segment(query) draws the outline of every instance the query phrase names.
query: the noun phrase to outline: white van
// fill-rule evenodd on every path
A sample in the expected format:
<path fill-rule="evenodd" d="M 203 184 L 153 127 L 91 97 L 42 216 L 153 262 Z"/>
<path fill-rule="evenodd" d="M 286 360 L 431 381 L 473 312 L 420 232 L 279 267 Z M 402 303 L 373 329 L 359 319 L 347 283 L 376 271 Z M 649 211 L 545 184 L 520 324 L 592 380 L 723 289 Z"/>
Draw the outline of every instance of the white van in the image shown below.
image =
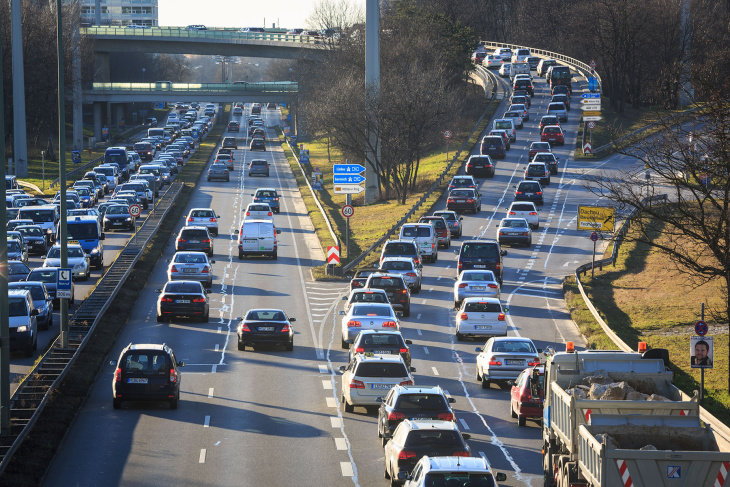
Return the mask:
<path fill-rule="evenodd" d="M 512 143 L 516 142 L 516 131 L 515 127 L 514 120 L 510 118 L 506 119 L 497 119 L 493 121 L 493 130 L 505 130 L 507 133 Z"/>
<path fill-rule="evenodd" d="M 434 227 L 429 223 L 415 223 L 411 224 L 404 224 L 400 230 L 399 239 L 404 240 L 413 240 L 417 245 L 424 261 L 428 258 L 432 262 L 436 262 L 438 258 L 438 245 L 436 232 Z"/>
<path fill-rule="evenodd" d="M 31 206 L 20 208 L 18 212 L 18 219 L 28 219 L 33 220 L 34 224 L 40 226 L 46 234 L 46 239 L 48 244 L 54 241 L 60 219 L 60 211 L 59 206 L 53 205 L 41 205 L 39 206 Z"/>
<path fill-rule="evenodd" d="M 240 230 L 235 233 L 239 235 L 238 242 L 238 258 L 243 259 L 244 255 L 259 255 L 270 256 L 276 261 L 278 245 L 277 235 L 282 232 L 276 229 L 273 221 L 260 219 L 244 220 Z"/>
<path fill-rule="evenodd" d="M 519 74 L 523 74 L 530 75 L 530 67 L 528 63 L 524 62 L 515 63 L 513 62 L 511 66 L 510 77 L 513 81 L 515 76 Z"/>

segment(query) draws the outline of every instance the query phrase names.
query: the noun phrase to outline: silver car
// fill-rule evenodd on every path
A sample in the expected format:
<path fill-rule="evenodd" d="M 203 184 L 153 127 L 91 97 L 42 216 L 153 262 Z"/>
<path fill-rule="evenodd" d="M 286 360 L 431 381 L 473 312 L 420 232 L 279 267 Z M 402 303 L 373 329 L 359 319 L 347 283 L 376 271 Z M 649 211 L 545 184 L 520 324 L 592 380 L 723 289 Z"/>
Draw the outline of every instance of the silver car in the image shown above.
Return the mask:
<path fill-rule="evenodd" d="M 443 218 L 446 222 L 451 232 L 452 238 L 458 238 L 462 236 L 463 231 L 461 222 L 463 218 L 453 211 L 435 211 L 432 216 L 439 216 Z"/>
<path fill-rule="evenodd" d="M 455 281 L 454 288 L 454 308 L 458 309 L 464 299 L 469 297 L 484 298 L 489 297 L 498 299 L 500 296 L 500 286 L 492 271 L 488 270 L 464 270 Z"/>
<path fill-rule="evenodd" d="M 206 208 L 192 208 L 186 218 L 186 226 L 206 226 L 214 237 L 218 235 L 218 218 L 221 218 L 212 209 Z"/>
<path fill-rule="evenodd" d="M 460 307 L 456 313 L 456 329 L 455 334 L 458 341 L 462 341 L 465 337 L 506 336 L 508 327 L 506 319 L 506 310 L 503 309 L 498 298 L 490 298 L 470 297 L 463 300 Z"/>
<path fill-rule="evenodd" d="M 380 263 L 380 269 L 385 271 L 390 274 L 397 274 L 401 275 L 408 286 L 414 294 L 420 292 L 422 283 L 422 265 L 414 263 L 412 259 L 407 257 L 387 257 Z"/>
<path fill-rule="evenodd" d="M 510 206 L 507 213 L 508 218 L 518 218 L 525 219 L 532 229 L 539 229 L 539 215 L 538 210 L 533 202 L 513 202 Z"/>
<path fill-rule="evenodd" d="M 488 340 L 483 348 L 476 347 L 476 351 L 481 353 L 477 356 L 476 373 L 476 379 L 481 382 L 483 388 L 489 388 L 492 381 L 506 381 L 516 379 L 525 368 L 540 365 L 539 354 L 541 350 L 535 347 L 534 343 L 529 338 L 515 337 L 493 337 Z"/>
<path fill-rule="evenodd" d="M 348 312 L 340 311 L 342 317 L 341 326 L 341 336 L 342 348 L 346 349 L 361 330 L 368 329 L 400 330 L 398 318 L 395 312 L 390 304 L 372 303 L 357 303 L 349 308 Z"/>
<path fill-rule="evenodd" d="M 273 211 L 269 205 L 264 203 L 249 203 L 244 212 L 244 220 L 259 219 L 268 220 L 273 221 Z"/>
<path fill-rule="evenodd" d="M 357 353 L 347 366 L 341 366 L 339 370 L 342 374 L 341 397 L 342 405 L 345 412 L 353 412 L 355 406 L 374 407 L 380 405 L 382 399 L 394 385 L 414 385 L 414 379 L 410 372 L 415 372 L 415 368 L 408 368 L 400 355 L 379 355 Z"/>
<path fill-rule="evenodd" d="M 86 280 L 88 280 L 90 273 L 90 268 L 89 255 L 85 253 L 80 245 L 76 244 L 68 244 L 67 251 L 68 266 L 72 268 L 72 278 Z M 44 262 L 43 267 L 61 267 L 61 247 L 60 244 L 52 247 L 44 258 Z"/>
<path fill-rule="evenodd" d="M 168 281 L 179 280 L 190 280 L 202 282 L 207 287 L 211 287 L 213 281 L 212 264 L 216 262 L 209 259 L 206 253 L 202 252 L 177 252 L 171 261 L 167 271 Z"/>
<path fill-rule="evenodd" d="M 348 296 L 343 296 L 341 300 L 345 301 L 344 309 L 346 313 L 354 303 L 378 303 L 389 304 L 387 293 L 382 289 L 353 289 Z"/>

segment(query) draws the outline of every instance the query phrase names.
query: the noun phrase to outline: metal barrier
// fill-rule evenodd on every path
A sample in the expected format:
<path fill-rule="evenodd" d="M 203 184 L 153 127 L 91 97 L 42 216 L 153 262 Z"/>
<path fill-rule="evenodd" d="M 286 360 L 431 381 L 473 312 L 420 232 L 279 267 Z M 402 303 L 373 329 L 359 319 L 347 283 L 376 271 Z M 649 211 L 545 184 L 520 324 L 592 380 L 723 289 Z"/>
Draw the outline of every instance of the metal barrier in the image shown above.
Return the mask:
<path fill-rule="evenodd" d="M 82 175 L 86 172 L 91 168 L 103 161 L 104 157 L 101 156 L 89 162 L 77 167 L 71 171 L 66 174 L 67 181 L 71 181 L 77 178 L 77 176 Z M 59 184 L 59 178 L 57 178 L 50 183 L 49 188 L 52 189 Z"/>
<path fill-rule="evenodd" d="M 172 38 L 193 39 L 226 40 L 236 41 L 245 40 L 293 43 L 300 44 L 320 44 L 327 40 L 320 37 L 303 35 L 296 35 L 272 33 L 241 32 L 233 30 L 220 30 L 216 29 L 196 30 L 182 28 L 150 27 L 140 28 L 118 27 L 83 27 L 79 29 L 81 35 L 92 36 L 146 37 L 161 38 L 167 37 Z"/>
<path fill-rule="evenodd" d="M 96 92 L 112 92 L 156 93 L 183 92 L 187 93 L 199 91 L 206 93 L 221 93 L 240 92 L 271 93 L 289 93 L 296 94 L 298 90 L 298 82 L 248 82 L 242 81 L 230 83 L 179 83 L 175 82 L 129 83 L 117 82 L 113 83 L 95 82 L 87 87 Z"/>

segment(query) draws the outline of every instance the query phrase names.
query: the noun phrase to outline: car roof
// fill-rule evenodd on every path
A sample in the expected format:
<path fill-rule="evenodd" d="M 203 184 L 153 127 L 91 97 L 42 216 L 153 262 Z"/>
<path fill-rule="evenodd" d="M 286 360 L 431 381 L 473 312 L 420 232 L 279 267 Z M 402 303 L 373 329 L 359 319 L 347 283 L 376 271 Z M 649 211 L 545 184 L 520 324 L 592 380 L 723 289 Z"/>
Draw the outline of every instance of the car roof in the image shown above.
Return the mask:
<path fill-rule="evenodd" d="M 148 343 L 138 344 L 134 344 L 130 343 L 126 348 L 130 350 L 158 350 L 162 351 L 163 350 L 167 351 L 168 347 L 164 344 L 152 344 Z"/>
<path fill-rule="evenodd" d="M 420 430 L 435 429 L 442 430 L 459 431 L 457 425 L 453 421 L 435 420 L 423 420 L 405 419 L 402 424 L 404 424 L 412 430 Z"/>
<path fill-rule="evenodd" d="M 399 385 L 395 387 L 398 392 L 402 394 L 415 394 L 419 393 L 426 394 L 436 394 L 445 395 L 444 390 L 438 385 L 432 386 L 410 385 Z"/>
<path fill-rule="evenodd" d="M 393 256 L 388 256 L 384 257 L 383 262 L 389 261 L 393 261 L 408 262 L 413 263 L 413 261 L 411 257 Z"/>
<path fill-rule="evenodd" d="M 493 342 L 504 341 L 517 341 L 533 343 L 534 346 L 534 344 L 530 338 L 513 336 L 504 336 L 500 337 L 492 337 Z M 468 299 L 470 298 L 465 298 Z"/>
<path fill-rule="evenodd" d="M 464 304 L 465 303 L 484 303 L 482 302 L 496 303 L 501 304 L 501 302 L 499 298 L 484 297 L 467 297 L 463 299 Z M 525 219 L 520 219 L 523 220 Z"/>
<path fill-rule="evenodd" d="M 472 457 L 466 457 L 444 456 L 434 457 L 424 456 L 422 461 L 426 463 L 428 472 L 437 471 L 465 471 L 472 472 L 476 471 L 483 472 L 491 472 L 491 466 L 485 457 L 480 456 Z"/>
<path fill-rule="evenodd" d="M 26 289 L 11 289 L 9 288 L 8 292 L 9 296 L 20 296 L 22 297 L 26 296 L 30 296 L 30 291 Z"/>
<path fill-rule="evenodd" d="M 377 334 L 384 335 L 382 334 L 394 335 L 398 335 L 402 337 L 402 333 L 400 331 L 394 330 L 378 330 L 371 329 L 367 330 L 363 330 L 359 332 L 358 336 L 360 336 L 372 334 Z"/>
<path fill-rule="evenodd" d="M 376 362 L 399 363 L 405 363 L 400 355 L 384 355 L 368 353 L 357 353 L 355 358 L 361 362 Z"/>

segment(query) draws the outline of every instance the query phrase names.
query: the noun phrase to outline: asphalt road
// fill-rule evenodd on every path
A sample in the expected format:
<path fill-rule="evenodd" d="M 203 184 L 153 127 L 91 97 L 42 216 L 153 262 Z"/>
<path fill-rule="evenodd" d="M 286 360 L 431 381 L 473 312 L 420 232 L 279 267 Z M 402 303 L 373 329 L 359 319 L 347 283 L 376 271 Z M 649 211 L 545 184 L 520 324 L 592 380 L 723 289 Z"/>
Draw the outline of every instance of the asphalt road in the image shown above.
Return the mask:
<path fill-rule="evenodd" d="M 340 349 L 338 314 L 347 283 L 311 281 L 308 268 L 325 260 L 291 173 L 278 146 L 264 153 L 237 150 L 236 169 L 230 182 L 203 182 L 189 206 L 214 208 L 221 216 L 220 233 L 215 242 L 215 277 L 211 302 L 211 323 L 201 324 L 180 320 L 162 324 L 155 322 L 156 289 L 164 285 L 167 261 L 174 253 L 172 237 L 109 360 L 116 360 L 120 350 L 129 342 L 166 342 L 184 362 L 180 409 L 171 411 L 166 404 L 126 403 L 121 410 L 112 410 L 111 385 L 114 367 L 106 366 L 46 476 L 44 486 L 101 485 L 383 485 L 383 452 L 377 437 L 376 416 L 356 407 L 354 413 L 342 413 L 338 367 L 346 362 L 346 351 Z M 438 262 L 424 267 L 423 290 L 412 297 L 412 315 L 401 322 L 404 336 L 411 341 L 416 384 L 439 384 L 456 398 L 455 409 L 460 429 L 473 435 L 469 442 L 473 455 L 485 455 L 496 470 L 508 473 L 507 485 L 538 485 L 542 482 L 540 429 L 536 421 L 519 428 L 509 414 L 509 390 L 495 385 L 484 391 L 475 378 L 475 349 L 481 342 L 457 342 L 454 336 L 453 286 L 459 240 L 454 241 L 451 250 L 441 250 Z M 540 229 L 534 233 L 532 248 L 507 248 L 502 299 L 509 307 L 510 334 L 531 337 L 540 349 L 550 345 L 562 350 L 566 341 L 584 344 L 564 305 L 560 282 L 580 263 L 589 261 L 593 246 L 586 233 L 576 231 L 577 205 L 598 203 L 598 199 L 581 185 L 581 175 L 613 166 L 615 160 L 579 164 L 570 158 L 577 130 L 579 94 L 575 93 L 568 123 L 566 145 L 555 149 L 561 158 L 559 174 L 546 189 Z M 504 160 L 498 162 L 496 177 L 481 181 L 482 212 L 464 217 L 465 237 L 493 237 L 527 162 L 528 143 L 538 139 L 537 124 L 549 101 L 544 79 L 538 79 L 531 118 Z M 238 261 L 234 230 L 239 227 L 242 212 L 257 187 L 273 187 L 283 190 L 282 212 L 274 218 L 281 231 L 278 261 L 257 258 Z M 254 307 L 278 307 L 297 318 L 294 353 L 275 348 L 237 351 L 234 319 Z M 265 157 L 273 164 L 270 178 L 249 178 L 242 168 L 253 157 Z M 263 110 L 267 117 L 278 116 L 278 112 Z M 499 115 L 507 108 L 504 100 Z"/>

